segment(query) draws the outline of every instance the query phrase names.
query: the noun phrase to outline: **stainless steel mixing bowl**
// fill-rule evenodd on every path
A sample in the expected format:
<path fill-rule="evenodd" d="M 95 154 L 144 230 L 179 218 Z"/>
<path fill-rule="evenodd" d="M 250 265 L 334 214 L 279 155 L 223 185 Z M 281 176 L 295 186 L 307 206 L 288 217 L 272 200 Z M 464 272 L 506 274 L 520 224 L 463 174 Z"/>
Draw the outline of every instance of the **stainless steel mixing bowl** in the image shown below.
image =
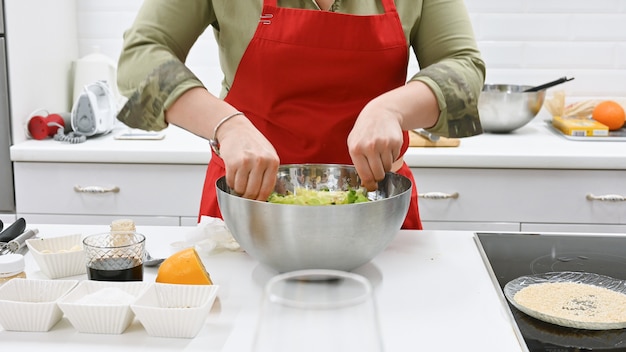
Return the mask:
<path fill-rule="evenodd" d="M 368 193 L 369 202 L 350 204 L 315 206 L 271 203 L 246 199 L 235 194 L 227 185 L 224 176 L 216 181 L 218 203 L 227 227 L 243 249 L 258 261 L 280 272 L 307 269 L 330 269 L 350 271 L 368 262 L 385 249 L 399 231 L 408 211 L 412 184 L 408 178 L 394 173 L 387 173 L 385 179 L 379 183 L 377 191 Z M 343 165 L 298 164 L 280 166 L 275 190 L 280 193 L 300 187 L 311 189 L 347 190 L 360 187 L 360 181 L 354 167 Z"/>
<path fill-rule="evenodd" d="M 531 121 L 538 113 L 541 109 L 545 98 L 546 90 L 542 90 L 537 92 L 522 92 L 532 86 L 494 84 L 496 85 L 484 85 L 478 101 L 478 108 L 480 116 L 480 120 L 484 131 L 495 133 L 508 133 L 522 127 Z"/>

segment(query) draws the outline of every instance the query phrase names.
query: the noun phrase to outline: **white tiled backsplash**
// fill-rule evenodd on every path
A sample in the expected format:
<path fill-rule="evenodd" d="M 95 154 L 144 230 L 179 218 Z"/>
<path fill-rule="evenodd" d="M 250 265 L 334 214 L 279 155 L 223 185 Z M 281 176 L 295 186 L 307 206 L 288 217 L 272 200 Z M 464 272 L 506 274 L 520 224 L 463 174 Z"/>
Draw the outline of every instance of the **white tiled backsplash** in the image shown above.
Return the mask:
<path fill-rule="evenodd" d="M 487 83 L 540 84 L 564 76 L 575 77 L 575 80 L 560 86 L 569 96 L 586 97 L 626 97 L 626 0 L 466 0 L 480 49 L 487 64 Z M 131 24 L 142 0 L 78 0 L 78 47 L 80 56 L 88 54 L 92 46 L 97 45 L 103 53 L 117 59 L 121 49 L 123 31 Z M 212 31 L 208 30 L 204 33 L 188 58 L 188 64 L 213 93 L 218 93 L 221 78 Z M 418 69 L 414 60 L 410 72 L 414 72 Z"/>

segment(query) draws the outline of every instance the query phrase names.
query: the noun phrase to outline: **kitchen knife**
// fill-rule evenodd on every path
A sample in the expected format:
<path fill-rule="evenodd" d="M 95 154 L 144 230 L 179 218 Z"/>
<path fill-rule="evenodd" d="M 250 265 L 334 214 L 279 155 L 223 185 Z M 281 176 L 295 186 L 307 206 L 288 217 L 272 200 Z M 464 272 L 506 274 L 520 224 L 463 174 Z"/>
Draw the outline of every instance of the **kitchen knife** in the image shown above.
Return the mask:
<path fill-rule="evenodd" d="M 3 231 L 0 234 L 0 242 L 8 243 L 13 240 L 25 231 L 26 227 L 26 223 L 24 218 L 18 218 L 14 223 L 9 226 Z"/>

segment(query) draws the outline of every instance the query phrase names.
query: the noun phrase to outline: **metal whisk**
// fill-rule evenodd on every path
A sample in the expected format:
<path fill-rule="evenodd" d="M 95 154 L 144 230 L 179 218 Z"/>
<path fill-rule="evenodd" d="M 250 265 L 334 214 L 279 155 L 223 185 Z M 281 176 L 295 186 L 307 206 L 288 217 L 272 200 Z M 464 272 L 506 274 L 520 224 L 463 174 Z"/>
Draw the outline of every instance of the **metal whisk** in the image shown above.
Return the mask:
<path fill-rule="evenodd" d="M 14 239 L 8 242 L 0 242 L 0 255 L 3 255 L 11 253 L 19 253 L 26 248 L 25 240 L 32 238 L 39 232 L 38 229 L 28 229 Z"/>

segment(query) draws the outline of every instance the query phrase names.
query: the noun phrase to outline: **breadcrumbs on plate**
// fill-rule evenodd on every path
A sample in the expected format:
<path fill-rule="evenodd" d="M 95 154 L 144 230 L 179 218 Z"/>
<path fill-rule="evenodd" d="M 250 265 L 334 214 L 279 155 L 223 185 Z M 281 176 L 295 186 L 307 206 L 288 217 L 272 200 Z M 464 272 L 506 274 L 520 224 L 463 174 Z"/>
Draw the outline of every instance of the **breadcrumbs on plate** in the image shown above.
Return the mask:
<path fill-rule="evenodd" d="M 613 323 L 626 322 L 626 295 L 606 288 L 587 284 L 568 282 L 545 283 L 533 284 L 522 289 L 514 295 L 514 300 L 522 306 L 540 313 L 562 319 L 593 323 Z"/>

